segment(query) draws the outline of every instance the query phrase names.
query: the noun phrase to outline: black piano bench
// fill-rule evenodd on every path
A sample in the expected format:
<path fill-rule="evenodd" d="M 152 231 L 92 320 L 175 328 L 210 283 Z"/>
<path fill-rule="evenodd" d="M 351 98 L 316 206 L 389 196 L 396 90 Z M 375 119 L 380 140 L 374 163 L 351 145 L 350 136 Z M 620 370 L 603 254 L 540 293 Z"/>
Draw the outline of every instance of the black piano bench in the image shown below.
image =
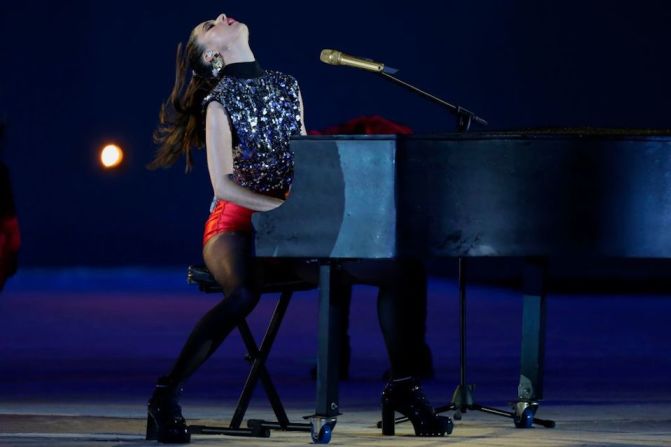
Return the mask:
<path fill-rule="evenodd" d="M 257 346 L 247 322 L 243 320 L 238 327 L 248 353 L 246 359 L 251 363 L 251 368 L 238 401 L 233 417 L 228 427 L 214 427 L 198 425 L 189 426 L 191 433 L 202 434 L 219 434 L 235 436 L 262 437 L 269 437 L 271 428 L 286 431 L 301 431 L 310 432 L 312 428 L 311 423 L 294 423 L 290 422 L 274 385 L 266 368 L 265 363 L 279 329 L 293 293 L 299 291 L 314 289 L 317 285 L 295 278 L 283 280 L 274 278 L 265 281 L 260 287 L 261 294 L 280 293 L 280 299 L 272 315 L 260 347 Z M 256 419 L 248 419 L 246 428 L 240 428 L 247 410 L 255 387 L 260 378 L 277 419 L 273 422 Z M 221 293 L 222 289 L 204 265 L 192 265 L 188 267 L 187 279 L 188 283 L 198 285 L 199 289 L 206 293 Z"/>

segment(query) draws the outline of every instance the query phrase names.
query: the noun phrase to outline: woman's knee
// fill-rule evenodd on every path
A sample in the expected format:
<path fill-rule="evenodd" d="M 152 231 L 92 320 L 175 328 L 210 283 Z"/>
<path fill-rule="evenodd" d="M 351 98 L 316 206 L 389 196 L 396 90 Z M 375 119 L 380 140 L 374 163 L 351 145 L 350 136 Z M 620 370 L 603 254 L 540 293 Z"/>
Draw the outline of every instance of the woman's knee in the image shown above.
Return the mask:
<path fill-rule="evenodd" d="M 227 295 L 225 291 L 225 300 L 228 300 L 240 315 L 246 316 L 255 308 L 259 301 L 260 297 L 259 293 L 247 287 L 238 287 L 228 291 Z"/>
<path fill-rule="evenodd" d="M 259 300 L 259 295 L 248 289 L 243 287 L 241 288 L 225 291 L 223 300 L 210 311 L 211 317 L 221 322 L 235 321 L 234 326 L 240 320 L 246 317 L 255 307 Z"/>

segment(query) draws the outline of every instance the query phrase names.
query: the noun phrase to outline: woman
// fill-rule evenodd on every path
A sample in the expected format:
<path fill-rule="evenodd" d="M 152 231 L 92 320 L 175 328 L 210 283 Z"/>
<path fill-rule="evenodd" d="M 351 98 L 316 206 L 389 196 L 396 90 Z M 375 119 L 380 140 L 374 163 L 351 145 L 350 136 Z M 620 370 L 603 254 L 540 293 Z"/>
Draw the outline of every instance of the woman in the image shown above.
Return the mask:
<path fill-rule="evenodd" d="M 169 100 L 162 108 L 155 140 L 161 146 L 149 168 L 169 167 L 184 153 L 188 172 L 191 167 L 190 150 L 205 146 L 209 172 L 215 196 L 203 239 L 203 256 L 207 267 L 224 290 L 224 299 L 207 313 L 195 326 L 173 368 L 168 375 L 159 379 L 148 404 L 147 438 L 169 443 L 187 443 L 191 438 L 177 399 L 182 385 L 217 348 L 225 338 L 254 308 L 259 298 L 253 279 L 253 240 L 251 218 L 253 212 L 271 210 L 281 205 L 289 190 L 293 175 L 293 157 L 289 147 L 289 137 L 305 133 L 302 100 L 296 79 L 284 74 L 260 69 L 249 46 L 247 26 L 221 13 L 216 19 L 201 23 L 192 31 L 184 53 L 180 44 L 177 53 L 177 79 Z M 386 410 L 407 412 L 420 434 L 445 433 L 448 419 L 436 416 L 413 379 L 406 379 L 399 384 L 389 384 L 385 393 Z M 185 79 L 191 71 L 190 83 L 184 88 Z"/>

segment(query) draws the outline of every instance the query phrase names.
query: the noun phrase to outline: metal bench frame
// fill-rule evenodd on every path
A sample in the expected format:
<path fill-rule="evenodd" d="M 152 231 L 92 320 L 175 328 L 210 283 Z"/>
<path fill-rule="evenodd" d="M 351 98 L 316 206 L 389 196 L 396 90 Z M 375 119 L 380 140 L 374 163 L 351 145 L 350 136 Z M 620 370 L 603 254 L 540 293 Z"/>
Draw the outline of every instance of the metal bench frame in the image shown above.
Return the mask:
<path fill-rule="evenodd" d="M 271 429 L 287 431 L 311 431 L 313 425 L 309 423 L 296 423 L 290 422 L 275 386 L 265 365 L 292 296 L 294 292 L 314 289 L 317 285 L 304 281 L 295 279 L 291 280 L 265 283 L 261 285 L 260 294 L 280 293 L 280 297 L 270 320 L 259 348 L 245 319 L 237 326 L 247 350 L 246 359 L 250 362 L 251 366 L 233 416 L 228 427 L 216 427 L 200 425 L 189 425 L 190 433 L 205 434 L 219 434 L 235 436 L 262 437 L 269 437 Z M 247 428 L 241 427 L 246 412 L 259 379 L 262 383 L 267 396 L 278 421 L 268 421 L 257 419 L 247 419 Z M 222 293 L 222 289 L 209 272 L 205 266 L 190 265 L 188 269 L 187 280 L 190 284 L 196 284 L 203 293 Z"/>

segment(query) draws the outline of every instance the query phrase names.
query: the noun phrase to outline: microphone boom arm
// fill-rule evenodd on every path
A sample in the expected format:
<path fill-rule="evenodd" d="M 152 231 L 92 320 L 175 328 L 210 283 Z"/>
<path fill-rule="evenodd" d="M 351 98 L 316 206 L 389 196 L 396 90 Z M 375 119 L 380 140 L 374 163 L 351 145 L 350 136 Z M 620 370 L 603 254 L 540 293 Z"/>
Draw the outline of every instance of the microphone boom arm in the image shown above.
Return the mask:
<path fill-rule="evenodd" d="M 429 93 L 422 90 L 383 71 L 378 73 L 380 76 L 420 95 L 435 103 L 439 104 L 445 107 L 457 117 L 458 121 L 457 127 L 460 132 L 465 132 L 469 130 L 470 126 L 473 121 L 483 126 L 488 125 L 487 121 L 465 108 L 450 103 Z"/>

